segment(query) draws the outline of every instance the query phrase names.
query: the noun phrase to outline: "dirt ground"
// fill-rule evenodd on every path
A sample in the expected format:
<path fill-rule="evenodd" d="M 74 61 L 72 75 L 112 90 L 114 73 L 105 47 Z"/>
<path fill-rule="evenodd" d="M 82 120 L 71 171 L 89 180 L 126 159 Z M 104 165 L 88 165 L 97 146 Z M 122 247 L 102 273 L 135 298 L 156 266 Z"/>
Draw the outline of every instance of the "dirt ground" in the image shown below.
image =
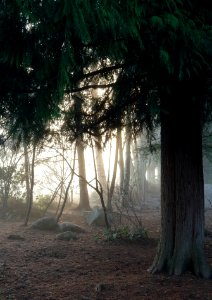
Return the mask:
<path fill-rule="evenodd" d="M 159 212 L 145 211 L 142 216 L 144 225 L 148 231 L 150 238 L 138 241 L 114 241 L 110 242 L 102 239 L 102 233 L 100 229 L 87 227 L 80 213 L 73 212 L 64 219 L 80 225 L 86 229 L 86 233 L 80 234 L 78 240 L 67 241 L 55 240 L 56 233 L 38 231 L 23 227 L 21 222 L 0 222 L 0 300 L 12 299 L 25 300 L 57 300 L 64 299 L 75 300 L 114 299 L 118 300 L 151 299 L 169 299 L 184 300 L 191 299 L 212 300 L 212 280 L 203 280 L 188 273 L 180 277 L 162 274 L 156 275 L 149 274 L 147 270 L 153 260 L 159 235 Z M 205 248 L 209 263 L 212 264 L 212 239 L 207 237 Z M 208 210 L 206 214 L 207 229 L 212 230 L 212 210 Z M 10 234 L 15 234 L 25 238 L 22 240 L 7 239 Z"/>

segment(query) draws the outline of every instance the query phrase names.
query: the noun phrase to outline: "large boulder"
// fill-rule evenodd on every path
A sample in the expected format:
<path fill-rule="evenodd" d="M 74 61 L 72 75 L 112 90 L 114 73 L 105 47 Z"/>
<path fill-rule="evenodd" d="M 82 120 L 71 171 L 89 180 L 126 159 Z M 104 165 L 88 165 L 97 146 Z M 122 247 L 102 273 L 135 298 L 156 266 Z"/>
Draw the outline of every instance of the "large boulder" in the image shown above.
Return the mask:
<path fill-rule="evenodd" d="M 69 231 L 79 233 L 83 233 L 86 231 L 83 228 L 78 225 L 74 224 L 70 222 L 63 222 L 65 223 L 60 223 L 59 225 L 59 229 L 62 233 L 63 232 Z"/>
<path fill-rule="evenodd" d="M 52 217 L 44 217 L 42 218 L 41 218 L 32 223 L 31 228 L 35 229 L 44 230 L 48 230 L 55 231 L 59 230 L 59 226 L 57 222 L 56 218 Z"/>

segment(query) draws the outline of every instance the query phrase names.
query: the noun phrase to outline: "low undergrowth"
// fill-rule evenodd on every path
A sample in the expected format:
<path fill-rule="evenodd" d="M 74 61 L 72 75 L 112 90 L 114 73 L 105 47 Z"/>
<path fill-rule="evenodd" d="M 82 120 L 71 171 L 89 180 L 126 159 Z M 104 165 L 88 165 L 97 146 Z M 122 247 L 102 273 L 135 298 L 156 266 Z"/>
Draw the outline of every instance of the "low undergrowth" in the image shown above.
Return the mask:
<path fill-rule="evenodd" d="M 148 233 L 146 229 L 144 228 L 131 229 L 130 227 L 126 226 L 121 226 L 115 229 L 105 230 L 100 234 L 96 235 L 95 239 L 98 240 L 115 241 L 119 240 L 132 241 L 136 241 L 146 239 L 148 238 Z"/>

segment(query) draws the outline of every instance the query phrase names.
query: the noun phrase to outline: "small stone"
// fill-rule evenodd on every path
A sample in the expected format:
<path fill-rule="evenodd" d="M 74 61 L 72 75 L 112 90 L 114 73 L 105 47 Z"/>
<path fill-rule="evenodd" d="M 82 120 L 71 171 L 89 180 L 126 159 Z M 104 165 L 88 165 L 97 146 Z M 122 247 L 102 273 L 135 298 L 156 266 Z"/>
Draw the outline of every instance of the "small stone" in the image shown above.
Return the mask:
<path fill-rule="evenodd" d="M 106 290 L 110 290 L 114 288 L 114 284 L 108 283 L 101 283 L 97 284 L 95 288 L 96 292 L 100 292 Z"/>
<path fill-rule="evenodd" d="M 105 290 L 105 285 L 101 283 L 100 283 L 95 286 L 95 290 L 96 292 L 100 292 L 104 290 Z"/>
<path fill-rule="evenodd" d="M 25 240 L 25 238 L 19 235 L 15 234 L 11 234 L 6 238 L 13 240 Z"/>

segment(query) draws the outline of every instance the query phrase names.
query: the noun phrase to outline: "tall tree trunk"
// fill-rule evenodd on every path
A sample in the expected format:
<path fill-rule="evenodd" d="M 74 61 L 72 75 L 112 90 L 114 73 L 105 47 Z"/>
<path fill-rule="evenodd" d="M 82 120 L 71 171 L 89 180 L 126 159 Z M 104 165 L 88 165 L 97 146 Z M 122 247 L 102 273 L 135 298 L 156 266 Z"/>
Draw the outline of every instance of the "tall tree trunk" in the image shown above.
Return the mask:
<path fill-rule="evenodd" d="M 105 223 L 106 227 L 109 231 L 110 227 L 110 225 L 108 219 L 107 209 L 105 205 L 104 197 L 104 193 L 101 182 L 99 182 L 97 172 L 96 162 L 94 153 L 94 149 L 92 141 L 91 142 L 92 148 L 93 160 L 94 164 L 95 180 L 96 183 L 95 188 L 92 184 L 92 189 L 93 187 L 99 196 L 103 211 L 104 215 Z M 91 186 L 90 183 L 89 185 Z"/>
<path fill-rule="evenodd" d="M 131 159 L 131 150 L 130 152 L 131 146 L 131 134 L 130 129 L 128 126 L 126 129 L 126 146 L 125 159 L 124 176 L 123 186 L 122 193 L 122 204 L 125 208 L 128 204 L 129 196 L 130 175 Z"/>
<path fill-rule="evenodd" d="M 63 197 L 64 193 L 65 193 L 65 189 L 64 184 L 65 186 L 65 179 L 64 181 L 65 175 L 65 166 L 64 162 L 65 164 L 64 153 L 64 147 L 62 147 L 62 157 L 61 174 L 61 184 L 59 198 L 58 204 L 56 212 L 56 217 L 59 213 L 60 214 L 61 206 L 64 206 L 62 205 L 64 204 L 61 205 L 61 203 L 63 203 Z M 62 216 L 58 217 L 60 218 Z M 59 221 L 59 219 L 57 220 Z"/>
<path fill-rule="evenodd" d="M 136 140 L 135 141 L 135 147 L 134 154 L 135 152 L 134 159 L 134 163 L 135 169 L 134 173 L 136 177 L 136 195 L 138 200 L 140 204 L 145 203 L 146 199 L 146 179 L 145 175 L 146 169 L 146 159 L 144 153 L 144 152 L 142 149 L 142 136 L 141 136 Z"/>
<path fill-rule="evenodd" d="M 107 195 L 107 182 L 105 172 L 103 157 L 103 153 L 101 143 L 101 136 L 100 138 L 99 136 L 97 141 L 95 141 L 95 152 L 96 168 L 98 179 L 101 184 L 103 191 L 104 195 Z"/>
<path fill-rule="evenodd" d="M 125 169 L 124 168 L 124 160 L 123 149 L 122 134 L 121 129 L 119 129 L 117 130 L 118 140 L 118 145 L 119 157 L 119 161 L 120 177 L 120 194 L 124 193 L 123 192 L 124 180 L 125 175 L 124 172 Z"/>
<path fill-rule="evenodd" d="M 202 152 L 202 139 L 201 110 L 200 103 L 192 101 L 190 94 L 182 91 L 176 91 L 176 99 L 170 99 L 164 98 L 162 103 L 164 112 L 161 113 L 161 212 L 162 216 L 161 227 L 161 238 L 159 244 L 158 251 L 150 271 L 153 272 L 167 271 L 171 274 L 179 275 L 188 270 L 199 276 L 207 278 L 211 277 L 211 271 L 206 261 L 204 251 L 204 188 L 203 175 Z"/>
<path fill-rule="evenodd" d="M 85 159 L 84 156 L 84 147 L 82 142 L 79 137 L 76 143 L 78 158 L 79 176 L 80 197 L 80 201 L 79 204 L 78 209 L 86 210 L 90 210 L 89 197 L 87 186 L 86 177 Z"/>
<path fill-rule="evenodd" d="M 117 132 L 116 143 L 115 156 L 114 163 L 113 174 L 109 190 L 108 194 L 107 209 L 112 211 L 112 198 L 114 193 L 116 177 L 117 173 L 118 159 L 119 146 L 120 142 L 119 140 L 120 138 L 120 131 L 118 128 Z"/>
<path fill-rule="evenodd" d="M 26 186 L 27 196 L 27 208 L 26 215 L 25 219 L 24 226 L 27 226 L 32 208 L 33 202 L 33 198 L 34 180 L 34 173 L 35 159 L 36 145 L 34 142 L 33 147 L 32 158 L 31 171 L 30 173 L 29 161 L 29 158 L 26 143 L 24 146 L 25 167 Z"/>
<path fill-rule="evenodd" d="M 26 198 L 27 212 L 28 210 L 30 199 L 30 176 L 29 163 L 29 159 L 27 146 L 28 145 L 24 144 L 24 161 L 25 175 L 26 191 Z M 26 218 L 25 221 L 24 225 L 26 225 Z"/>

